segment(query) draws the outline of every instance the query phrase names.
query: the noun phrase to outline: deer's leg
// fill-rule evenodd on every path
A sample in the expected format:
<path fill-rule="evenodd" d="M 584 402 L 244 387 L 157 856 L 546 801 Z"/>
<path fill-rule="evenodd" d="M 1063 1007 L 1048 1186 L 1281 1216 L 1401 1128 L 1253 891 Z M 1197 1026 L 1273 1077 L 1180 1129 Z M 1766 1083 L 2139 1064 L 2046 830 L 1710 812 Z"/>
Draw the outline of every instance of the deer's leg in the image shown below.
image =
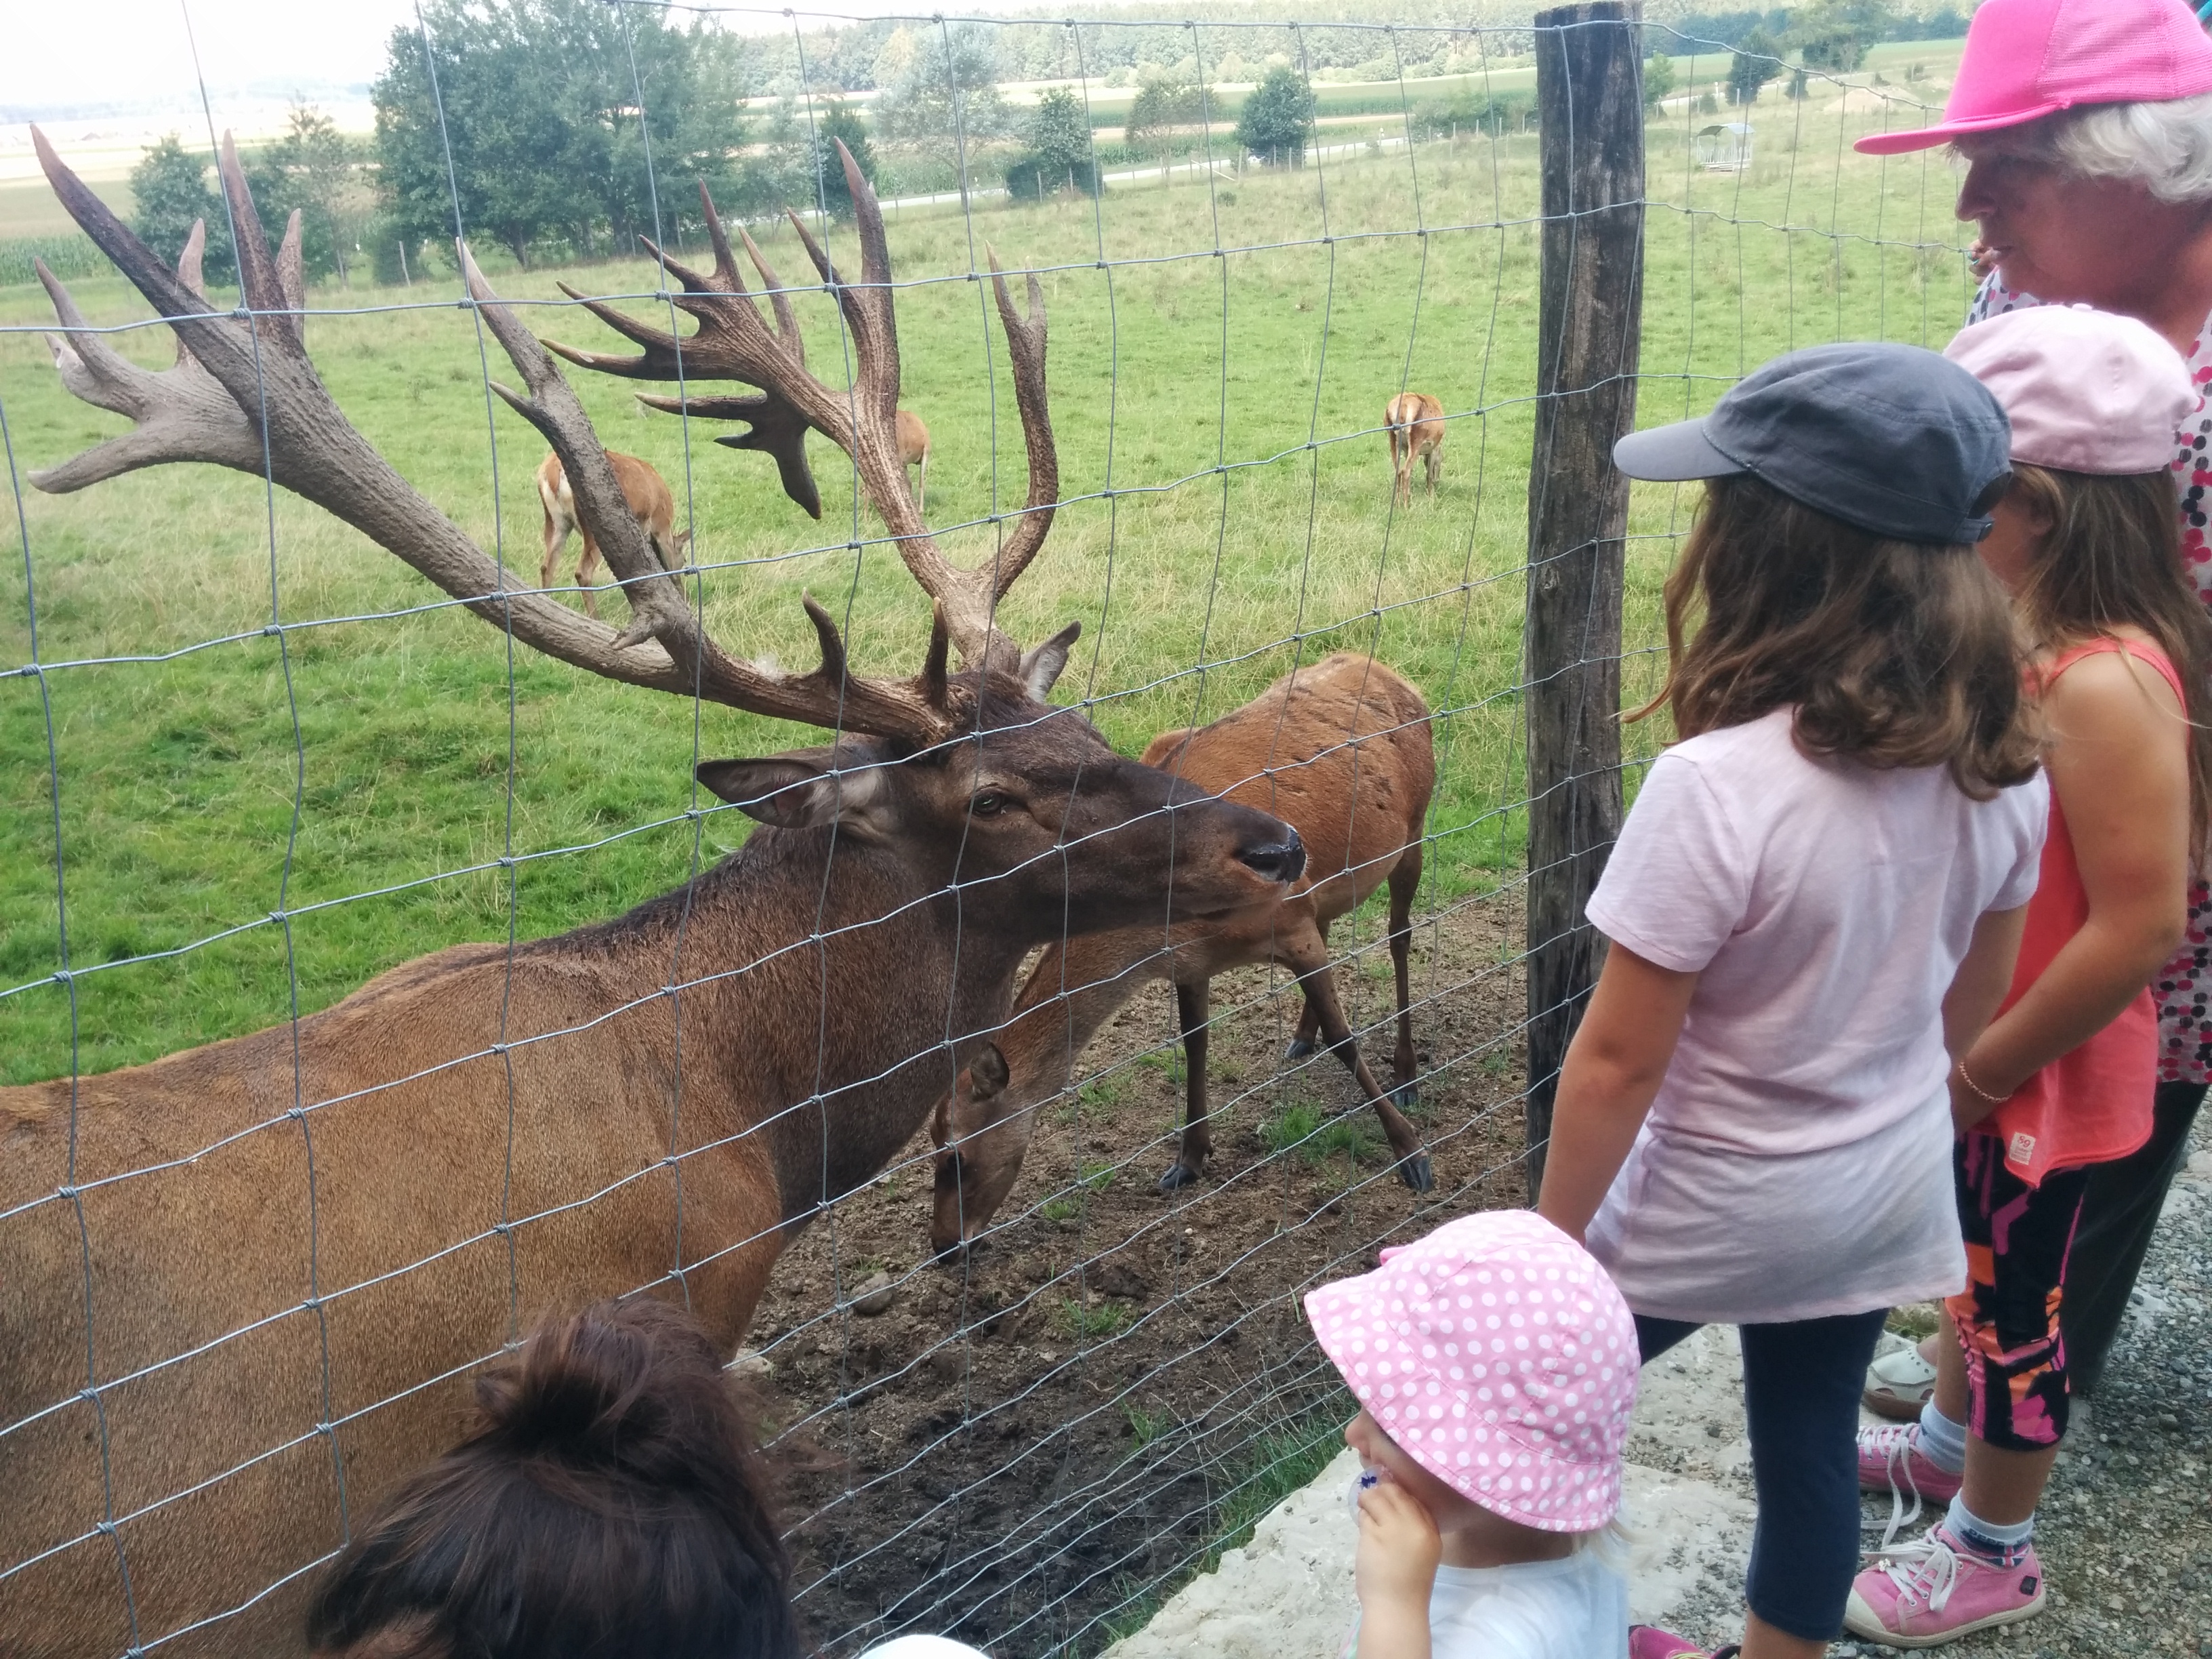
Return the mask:
<path fill-rule="evenodd" d="M 1431 446 L 1425 457 L 1426 476 L 1426 490 L 1429 496 L 1433 497 L 1437 491 L 1441 465 L 1441 443 Z"/>
<path fill-rule="evenodd" d="M 1410 915 L 1423 868 L 1422 843 L 1416 840 L 1406 848 L 1388 878 L 1389 898 L 1389 948 L 1393 962 L 1398 1010 L 1396 1047 L 1395 1060 L 1395 1085 L 1391 1097 L 1395 1104 L 1407 1108 L 1418 1104 L 1417 1060 L 1413 1044 L 1410 1009 Z"/>
<path fill-rule="evenodd" d="M 1285 1059 L 1303 1060 L 1316 1052 L 1316 1041 L 1319 1032 L 1319 1017 L 1314 1000 L 1302 990 L 1300 1017 L 1292 1038 L 1285 1051 Z M 1325 955 L 1330 924 L 1325 921 L 1319 921 L 1316 925 Z"/>
<path fill-rule="evenodd" d="M 582 551 L 574 577 L 581 591 L 584 605 L 588 615 L 595 618 L 597 615 L 593 580 L 601 561 L 599 550 L 594 539 L 588 529 L 582 529 Z"/>
<path fill-rule="evenodd" d="M 539 582 L 539 588 L 549 590 L 552 585 L 556 563 L 568 538 L 568 530 L 549 512 L 544 518 L 542 535 L 544 551 Z"/>
<path fill-rule="evenodd" d="M 1210 1025 L 1210 979 L 1200 979 L 1194 984 L 1176 983 L 1174 987 L 1186 1068 L 1186 1117 L 1177 1158 L 1161 1177 L 1160 1189 L 1170 1192 L 1198 1182 L 1212 1149 L 1207 1124 L 1209 1109 L 1206 1069 Z"/>
<path fill-rule="evenodd" d="M 921 456 L 918 476 L 916 496 L 917 512 L 926 513 L 926 493 L 927 474 L 929 456 L 928 452 L 926 448 Z"/>
<path fill-rule="evenodd" d="M 1323 1039 L 1329 1050 L 1346 1064 L 1377 1115 L 1392 1148 L 1400 1180 L 1416 1192 L 1428 1192 L 1435 1183 L 1431 1161 L 1421 1148 L 1418 1134 L 1381 1087 L 1360 1053 L 1339 1000 L 1325 947 L 1316 933 L 1305 940 L 1293 941 L 1285 956 L 1285 963 L 1298 974 L 1300 985 L 1316 1011 Z"/>

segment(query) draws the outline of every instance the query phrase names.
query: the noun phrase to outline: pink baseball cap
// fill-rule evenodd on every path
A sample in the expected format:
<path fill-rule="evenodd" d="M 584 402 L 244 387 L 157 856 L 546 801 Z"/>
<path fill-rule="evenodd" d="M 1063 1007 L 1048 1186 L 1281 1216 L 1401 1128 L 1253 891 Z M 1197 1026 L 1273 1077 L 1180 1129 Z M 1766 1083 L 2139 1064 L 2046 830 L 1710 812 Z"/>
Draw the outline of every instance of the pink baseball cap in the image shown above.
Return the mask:
<path fill-rule="evenodd" d="M 1593 1256 L 1532 1211 L 1490 1212 L 1453 1220 L 1413 1244 L 1383 1250 L 1376 1271 L 1319 1287 L 1304 1298 L 1319 1342 L 1367 1413 L 1402 1450 L 1469 1501 L 1505 1518 L 1540 1530 L 1583 1533 L 1607 1524 L 1621 1498 L 1621 1455 L 1636 1396 L 1639 1358 L 1633 1319 L 1619 1291 Z"/>
<path fill-rule="evenodd" d="M 2185 0 L 1986 0 L 1972 15 L 1960 69 L 1940 123 L 1922 128 L 1869 136 L 1854 144 L 1858 151 L 1884 155 L 1930 148 L 1964 136 L 2020 125 L 2077 106 L 2166 101 L 2212 92 L 2212 44 Z"/>
<path fill-rule="evenodd" d="M 2177 429 L 2198 404 L 2188 365 L 2166 339 L 2142 321 L 2079 305 L 2017 308 L 1965 328 L 1954 337 L 1943 355 L 1981 380 L 2004 409 L 2011 424 L 2010 457 L 2016 461 L 2089 474 L 2128 475 L 2160 471 L 2173 461 Z"/>

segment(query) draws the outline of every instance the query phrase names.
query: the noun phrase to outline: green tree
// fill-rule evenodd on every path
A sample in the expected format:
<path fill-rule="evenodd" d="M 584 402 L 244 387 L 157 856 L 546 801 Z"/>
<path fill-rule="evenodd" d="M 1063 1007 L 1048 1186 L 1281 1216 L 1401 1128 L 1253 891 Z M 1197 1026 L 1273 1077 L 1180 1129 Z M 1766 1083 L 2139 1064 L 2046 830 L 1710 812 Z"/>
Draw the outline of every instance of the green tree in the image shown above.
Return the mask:
<path fill-rule="evenodd" d="M 204 220 L 207 228 L 204 272 L 209 282 L 230 282 L 234 276 L 227 216 L 212 180 L 213 169 L 207 156 L 184 148 L 176 134 L 171 132 L 147 149 L 130 175 L 135 206 L 131 227 L 143 241 L 173 267 L 197 220 Z"/>
<path fill-rule="evenodd" d="M 1869 48 L 1888 36 L 1898 21 L 1891 7 L 1881 0 L 1826 0 L 1793 13 L 1787 40 L 1798 48 L 1805 67 L 1842 74 L 1859 69 Z"/>
<path fill-rule="evenodd" d="M 1762 87 L 1784 70 L 1779 57 L 1784 47 L 1764 30 L 1754 28 L 1742 38 L 1732 56 L 1726 86 L 1729 103 L 1747 106 L 1755 102 Z"/>
<path fill-rule="evenodd" d="M 292 110 L 286 134 L 265 152 L 249 172 L 249 181 L 264 221 L 273 234 L 294 209 L 301 212 L 303 264 L 311 276 L 333 272 L 349 288 L 349 268 L 374 207 L 374 197 L 362 170 L 359 148 L 314 106 L 301 105 Z"/>
<path fill-rule="evenodd" d="M 1012 120 L 998 89 L 997 62 L 990 39 L 979 25 L 965 24 L 942 33 L 933 30 L 918 39 L 908 70 L 875 106 L 879 129 L 888 140 L 917 145 L 949 141 L 970 143 L 1002 137 L 1012 131 Z"/>
<path fill-rule="evenodd" d="M 1156 151 L 1164 160 L 1171 147 L 1173 129 L 1200 125 L 1206 117 L 1208 100 L 1206 90 L 1170 73 L 1158 73 L 1143 80 L 1125 124 L 1124 141 L 1133 154 Z"/>
<path fill-rule="evenodd" d="M 1674 89 L 1676 79 L 1672 58 L 1662 52 L 1648 58 L 1644 64 L 1642 90 L 1643 101 L 1646 108 L 1656 108 Z"/>
<path fill-rule="evenodd" d="M 410 26 L 394 29 L 385 74 L 373 85 L 380 176 L 396 227 L 412 239 L 448 243 L 454 232 L 455 196 L 465 228 L 498 240 L 526 264 L 533 242 L 562 235 L 577 254 L 630 245 L 640 232 L 672 238 L 696 218 L 690 183 L 703 179 L 727 206 L 743 206 L 737 155 L 744 141 L 736 42 L 698 21 L 678 28 L 659 10 L 609 8 L 592 0 L 431 0 L 423 15 L 429 39 Z M 448 179 L 446 145 L 451 140 L 453 178 Z"/>
<path fill-rule="evenodd" d="M 1244 101 L 1237 125 L 1237 140 L 1243 151 L 1272 165 L 1301 166 L 1315 126 L 1316 98 L 1310 84 L 1303 75 L 1287 66 L 1271 69 L 1264 80 Z"/>
<path fill-rule="evenodd" d="M 820 202 L 833 217 L 849 220 L 853 215 L 853 195 L 836 144 L 842 140 L 864 178 L 873 183 L 877 162 L 861 114 L 840 99 L 828 99 L 814 122 L 812 178 L 808 181 L 810 195 L 818 191 Z"/>
<path fill-rule="evenodd" d="M 1010 193 L 1018 198 L 1039 198 L 1062 188 L 1079 189 L 1088 194 L 1097 194 L 1097 180 L 1092 155 L 1091 126 L 1081 100 L 1070 89 L 1057 87 L 1044 92 L 1025 127 L 1026 151 L 1006 169 L 1006 182 Z"/>

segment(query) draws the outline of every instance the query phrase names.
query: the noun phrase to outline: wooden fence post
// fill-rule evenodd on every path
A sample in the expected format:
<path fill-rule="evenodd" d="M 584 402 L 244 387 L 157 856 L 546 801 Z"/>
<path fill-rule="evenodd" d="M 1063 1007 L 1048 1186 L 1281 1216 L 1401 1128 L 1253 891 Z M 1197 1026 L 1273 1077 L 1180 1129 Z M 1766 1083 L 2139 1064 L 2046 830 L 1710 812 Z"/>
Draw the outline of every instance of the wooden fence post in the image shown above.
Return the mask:
<path fill-rule="evenodd" d="M 1538 12 L 1534 23 L 1541 174 L 1540 346 L 1529 497 L 1528 594 L 1523 647 L 1528 807 L 1526 1133 L 1531 1202 L 1540 1184 L 1559 1066 L 1598 969 L 1600 942 L 1583 915 L 1620 825 L 1622 808 L 1618 725 L 1627 481 L 1610 464 L 1613 442 L 1632 428 L 1640 329 L 1644 169 L 1638 14 L 1621 0 L 1597 0 Z"/>

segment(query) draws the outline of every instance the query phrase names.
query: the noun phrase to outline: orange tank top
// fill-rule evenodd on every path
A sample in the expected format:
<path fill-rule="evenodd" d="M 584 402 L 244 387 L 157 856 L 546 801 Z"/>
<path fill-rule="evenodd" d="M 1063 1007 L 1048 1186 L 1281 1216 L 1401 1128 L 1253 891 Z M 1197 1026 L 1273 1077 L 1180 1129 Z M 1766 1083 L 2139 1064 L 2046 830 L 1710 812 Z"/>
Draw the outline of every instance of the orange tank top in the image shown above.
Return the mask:
<path fill-rule="evenodd" d="M 2007 1167 L 2033 1186 L 2052 1170 L 2116 1159 L 2136 1151 L 2149 1137 L 2158 1044 L 2155 1008 L 2147 986 L 2110 1024 L 2033 1074 L 1975 1130 L 2002 1139 Z M 2086 921 L 2089 908 L 2063 813 L 2054 790 L 2037 890 L 2029 906 L 2014 975 L 1999 1014 L 2016 1002 Z M 2174 668 L 2156 645 L 2104 635 L 2061 653 L 2039 676 L 2045 689 L 2070 665 L 2089 656 L 2122 651 L 2160 673 L 2186 709 L 2186 698 Z"/>

